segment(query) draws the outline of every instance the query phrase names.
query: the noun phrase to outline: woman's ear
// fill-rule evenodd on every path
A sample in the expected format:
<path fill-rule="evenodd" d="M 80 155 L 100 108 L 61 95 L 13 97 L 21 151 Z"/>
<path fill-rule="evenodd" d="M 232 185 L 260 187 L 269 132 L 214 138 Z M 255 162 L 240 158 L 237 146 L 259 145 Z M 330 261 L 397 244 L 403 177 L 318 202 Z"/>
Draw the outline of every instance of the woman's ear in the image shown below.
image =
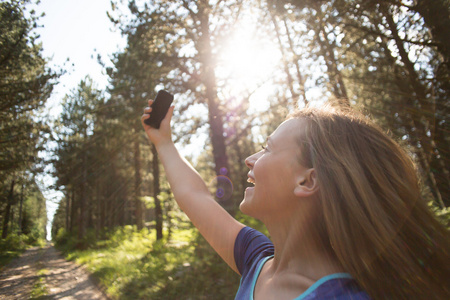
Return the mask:
<path fill-rule="evenodd" d="M 294 194 L 299 197 L 306 197 L 311 196 L 318 191 L 318 182 L 315 170 L 312 168 L 304 170 L 301 174 L 300 173 L 297 179 L 297 183 L 294 192 Z"/>

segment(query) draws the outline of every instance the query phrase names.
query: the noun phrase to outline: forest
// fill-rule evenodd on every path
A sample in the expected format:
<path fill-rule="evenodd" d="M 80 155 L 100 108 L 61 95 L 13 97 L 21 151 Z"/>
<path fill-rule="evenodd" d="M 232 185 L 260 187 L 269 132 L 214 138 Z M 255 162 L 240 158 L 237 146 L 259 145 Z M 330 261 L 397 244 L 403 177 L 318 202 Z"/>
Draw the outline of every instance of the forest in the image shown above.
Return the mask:
<path fill-rule="evenodd" d="M 107 14 L 112 24 L 127 40 L 126 48 L 109 58 L 97 57 L 109 78 L 109 86 L 102 91 L 89 76 L 80 79 L 79 86 L 61 98 L 62 112 L 57 120 L 47 120 L 44 107 L 64 70 L 49 68 L 49 59 L 42 56 L 43 46 L 34 30 L 40 18 L 28 10 L 30 0 L 8 0 L 0 4 L 0 256 L 2 260 L 15 256 L 29 245 L 42 244 L 46 235 L 46 201 L 35 178 L 49 165 L 57 182 L 53 188 L 63 193 L 51 227 L 52 240 L 69 258 L 86 265 L 105 287 L 111 298 L 187 299 L 229 299 L 237 290 L 240 278 L 224 264 L 197 232 L 173 199 L 155 148 L 146 138 L 140 120 L 144 108 L 157 91 L 163 89 L 174 94 L 173 136 L 179 149 L 200 173 L 221 205 L 240 221 L 264 231 L 260 223 L 240 213 L 238 208 L 246 186 L 248 169 L 244 163 L 245 158 L 260 149 L 266 138 L 288 114 L 299 108 L 327 103 L 351 107 L 372 118 L 406 149 L 416 164 L 421 181 L 423 195 L 430 207 L 448 227 L 450 220 L 450 146 L 449 127 L 450 101 L 450 31 L 449 2 L 445 0 L 267 0 L 253 1 L 231 0 L 113 0 Z M 112 59 L 113 67 L 106 67 L 106 59 Z"/>

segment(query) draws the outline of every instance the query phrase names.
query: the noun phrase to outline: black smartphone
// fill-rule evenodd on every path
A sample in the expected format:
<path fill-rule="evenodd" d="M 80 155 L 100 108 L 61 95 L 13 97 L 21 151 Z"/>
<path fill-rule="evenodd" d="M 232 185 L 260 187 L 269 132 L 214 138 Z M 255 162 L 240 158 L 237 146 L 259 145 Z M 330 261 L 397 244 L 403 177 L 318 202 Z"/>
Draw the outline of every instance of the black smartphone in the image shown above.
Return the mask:
<path fill-rule="evenodd" d="M 164 90 L 160 90 L 157 95 L 152 104 L 152 110 L 148 119 L 144 120 L 144 123 L 155 128 L 159 129 L 161 121 L 164 119 L 170 106 L 173 101 L 174 97 L 173 95 Z"/>

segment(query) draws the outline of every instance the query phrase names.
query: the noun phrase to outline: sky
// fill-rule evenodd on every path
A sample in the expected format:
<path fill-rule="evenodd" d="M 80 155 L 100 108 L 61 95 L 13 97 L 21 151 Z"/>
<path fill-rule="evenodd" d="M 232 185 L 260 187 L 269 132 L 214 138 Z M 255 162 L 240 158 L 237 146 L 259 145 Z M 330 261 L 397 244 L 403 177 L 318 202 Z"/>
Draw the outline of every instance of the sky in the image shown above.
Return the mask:
<path fill-rule="evenodd" d="M 97 62 L 97 53 L 106 58 L 124 47 L 126 42 L 117 29 L 116 31 L 108 18 L 106 12 L 111 9 L 110 0 L 41 0 L 39 5 L 34 8 L 39 16 L 43 11 L 46 15 L 40 18 L 39 24 L 43 26 L 35 31 L 40 34 L 40 40 L 43 45 L 43 55 L 50 59 L 49 65 L 64 67 L 68 72 L 60 78 L 60 83 L 56 86 L 49 103 L 50 107 L 58 113 L 58 105 L 63 96 L 78 85 L 80 81 L 88 75 L 95 81 L 100 89 L 104 88 L 107 84 L 107 77 L 102 68 Z"/>
<path fill-rule="evenodd" d="M 107 58 L 124 47 L 127 43 L 118 30 L 114 30 L 113 24 L 109 21 L 106 12 L 111 9 L 110 0 L 41 0 L 40 4 L 33 6 L 38 16 L 44 12 L 45 16 L 40 18 L 38 24 L 44 27 L 36 29 L 43 47 L 43 56 L 49 59 L 49 66 L 56 70 L 61 67 L 67 70 L 67 73 L 60 77 L 59 81 L 46 105 L 46 110 L 50 111 L 52 117 L 56 118 L 61 111 L 60 105 L 62 98 L 78 85 L 87 75 L 91 77 L 99 89 L 104 89 L 108 82 L 108 78 L 103 69 L 97 62 L 97 54 L 100 54 L 103 58 Z M 49 188 L 55 179 L 47 175 L 39 179 L 42 191 L 47 200 L 47 208 L 48 224 L 47 229 L 48 235 L 46 239 L 50 239 L 51 223 L 59 201 L 62 196 L 61 192 L 56 192 Z"/>

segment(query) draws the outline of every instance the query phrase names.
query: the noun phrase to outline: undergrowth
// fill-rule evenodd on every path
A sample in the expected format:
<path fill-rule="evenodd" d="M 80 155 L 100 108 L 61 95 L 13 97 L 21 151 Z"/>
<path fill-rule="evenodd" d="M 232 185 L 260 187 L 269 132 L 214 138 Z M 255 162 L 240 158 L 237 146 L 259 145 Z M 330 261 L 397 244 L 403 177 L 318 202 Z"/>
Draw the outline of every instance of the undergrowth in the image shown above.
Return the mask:
<path fill-rule="evenodd" d="M 172 235 L 170 239 L 156 240 L 154 231 L 146 229 L 138 231 L 132 226 L 126 226 L 117 229 L 107 234 L 105 240 L 84 242 L 88 249 L 80 250 L 69 249 L 76 244 L 75 240 L 63 232 L 58 235 L 60 240 L 57 245 L 65 254 L 67 259 L 72 260 L 85 265 L 88 269 L 98 280 L 108 295 L 113 299 L 229 299 L 234 297 L 239 285 L 239 277 L 227 266 L 198 233 L 195 229 L 189 228 L 172 229 Z"/>
<path fill-rule="evenodd" d="M 8 235 L 7 239 L 0 239 L 0 269 L 7 265 L 11 260 L 18 257 L 28 248 L 34 246 L 43 247 L 46 245 L 46 241 L 41 238 L 37 238 L 33 236 L 26 235 L 24 234 L 20 235 L 13 233 Z"/>

